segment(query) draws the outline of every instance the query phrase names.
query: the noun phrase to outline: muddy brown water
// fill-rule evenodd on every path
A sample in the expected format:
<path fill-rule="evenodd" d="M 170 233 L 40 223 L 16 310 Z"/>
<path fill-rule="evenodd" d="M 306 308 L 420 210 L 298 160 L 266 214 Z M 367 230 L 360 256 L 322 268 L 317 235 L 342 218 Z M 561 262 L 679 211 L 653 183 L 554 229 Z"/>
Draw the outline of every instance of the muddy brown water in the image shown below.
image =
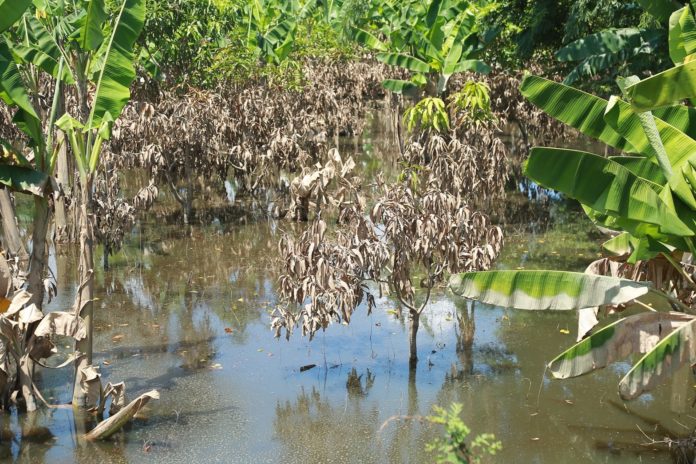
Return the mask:
<path fill-rule="evenodd" d="M 162 399 L 152 402 L 145 415 L 109 442 L 85 443 L 81 438 L 83 421 L 75 420 L 71 409 L 45 409 L 30 416 L 13 413 L 0 416 L 0 459 L 24 462 L 301 463 L 433 463 L 424 447 L 442 431 L 417 418 L 429 414 L 433 405 L 464 404 L 464 420 L 475 433 L 494 433 L 504 448 L 491 462 L 540 463 L 591 462 L 673 462 L 669 454 L 649 441 L 662 440 L 666 429 L 675 434 L 688 433 L 696 423 L 692 416 L 693 382 L 683 375 L 636 401 L 624 404 L 617 395 L 617 384 L 630 365 L 625 363 L 574 380 L 558 381 L 545 376 L 544 364 L 574 341 L 576 319 L 573 313 L 526 312 L 474 305 L 439 292 L 425 312 L 418 340 L 420 359 L 416 373 L 409 374 L 406 324 L 389 312 L 397 303 L 384 297 L 370 316 L 361 307 L 349 326 L 334 325 L 311 341 L 297 334 L 289 341 L 274 338 L 269 328 L 269 314 L 276 302 L 274 265 L 279 234 L 289 223 L 213 216 L 206 224 L 187 227 L 154 220 L 137 225 L 122 252 L 112 259 L 110 271 L 97 271 L 95 362 L 101 365 L 104 381 L 125 381 L 130 397 L 157 387 Z M 581 214 L 561 202 L 550 208 L 550 228 L 520 227 L 509 233 L 501 268 L 553 267 L 579 270 L 594 257 L 597 240 Z M 52 310 L 70 307 L 75 294 L 75 255 L 70 248 L 52 252 L 50 265 L 57 274 L 59 293 L 49 306 Z M 45 396 L 55 403 L 70 401 L 70 371 L 42 371 L 39 378 Z"/>

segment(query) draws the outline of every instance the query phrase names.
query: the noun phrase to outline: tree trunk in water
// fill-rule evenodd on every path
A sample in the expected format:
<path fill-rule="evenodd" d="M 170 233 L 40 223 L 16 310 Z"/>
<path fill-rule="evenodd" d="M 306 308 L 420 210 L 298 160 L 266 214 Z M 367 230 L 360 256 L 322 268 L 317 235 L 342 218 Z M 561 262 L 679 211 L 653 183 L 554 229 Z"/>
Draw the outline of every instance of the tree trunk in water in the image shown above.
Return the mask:
<path fill-rule="evenodd" d="M 21 239 L 16 219 L 15 208 L 10 193 L 6 188 L 2 187 L 0 190 L 0 216 L 2 217 L 3 237 L 4 246 L 9 253 L 13 256 L 17 256 L 23 261 L 28 258 L 28 254 Z"/>
<path fill-rule="evenodd" d="M 56 169 L 57 180 L 62 192 L 68 194 L 70 186 L 70 177 L 65 136 L 62 131 L 57 130 L 56 135 L 57 143 L 62 144 L 57 156 Z M 65 200 L 64 194 L 60 194 L 55 200 L 55 213 L 56 235 L 55 239 L 57 243 L 64 243 L 72 240 L 68 231 L 68 224 Z"/>
<path fill-rule="evenodd" d="M 94 278 L 93 273 L 94 266 L 93 255 L 94 238 L 92 224 L 90 216 L 92 200 L 92 176 L 88 175 L 87 179 L 83 180 L 81 187 L 80 222 L 80 229 L 79 236 L 80 240 L 79 273 L 80 291 L 77 297 L 76 309 L 83 318 L 85 322 L 87 337 L 76 343 L 76 350 L 80 355 L 76 362 L 75 380 L 73 398 L 73 407 L 83 407 L 90 408 L 96 405 L 87 404 L 88 398 L 80 387 L 81 373 L 83 369 L 92 364 Z"/>
<path fill-rule="evenodd" d="M 410 311 L 409 338 L 409 351 L 410 355 L 409 360 L 409 365 L 411 369 L 415 369 L 418 360 L 417 353 L 417 335 L 419 324 L 420 313 L 416 311 Z"/>
<path fill-rule="evenodd" d="M 32 296 L 29 303 L 34 303 L 40 310 L 42 306 L 44 290 L 43 278 L 46 260 L 46 238 L 49 222 L 49 209 L 47 199 L 34 196 L 34 209 L 32 243 L 32 250 L 30 258 L 28 279 L 27 280 L 27 290 Z"/>

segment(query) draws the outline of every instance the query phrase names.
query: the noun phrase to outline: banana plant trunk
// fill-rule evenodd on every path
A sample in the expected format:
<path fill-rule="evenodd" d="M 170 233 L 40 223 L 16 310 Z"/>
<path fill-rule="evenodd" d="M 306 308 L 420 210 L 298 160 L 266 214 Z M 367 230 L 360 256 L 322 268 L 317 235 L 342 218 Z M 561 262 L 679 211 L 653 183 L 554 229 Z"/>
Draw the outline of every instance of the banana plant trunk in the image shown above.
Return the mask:
<path fill-rule="evenodd" d="M 3 243 L 6 249 L 12 257 L 18 257 L 21 261 L 25 262 L 28 257 L 28 254 L 20 236 L 18 225 L 16 219 L 16 214 L 14 204 L 10 192 L 5 187 L 0 187 L 0 215 L 2 219 Z"/>
<path fill-rule="evenodd" d="M 89 173 L 81 182 L 80 227 L 79 236 L 80 250 L 78 271 L 80 285 L 75 310 L 84 319 L 87 336 L 76 343 L 76 350 L 77 354 L 73 401 L 73 407 L 84 407 L 89 408 L 95 406 L 87 403 L 89 399 L 80 385 L 81 373 L 83 369 L 92 364 L 93 340 L 93 333 L 94 261 L 93 257 L 94 237 L 93 226 L 91 221 L 92 199 L 92 189 L 93 177 Z"/>
<path fill-rule="evenodd" d="M 30 258 L 28 279 L 27 280 L 27 289 L 31 296 L 29 303 L 34 303 L 41 310 L 44 294 L 44 286 L 43 279 L 46 260 L 46 240 L 49 223 L 49 207 L 47 198 L 38 196 L 34 198 L 34 210 L 32 240 L 32 248 Z"/>

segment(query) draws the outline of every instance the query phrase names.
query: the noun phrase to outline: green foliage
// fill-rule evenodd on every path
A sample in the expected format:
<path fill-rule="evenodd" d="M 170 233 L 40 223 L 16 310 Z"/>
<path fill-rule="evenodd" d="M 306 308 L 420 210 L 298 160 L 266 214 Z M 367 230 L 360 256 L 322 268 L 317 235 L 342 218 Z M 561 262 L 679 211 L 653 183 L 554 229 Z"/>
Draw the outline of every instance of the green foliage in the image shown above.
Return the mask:
<path fill-rule="evenodd" d="M 485 433 L 478 435 L 468 443 L 467 441 L 471 431 L 460 417 L 463 407 L 462 403 L 454 403 L 447 409 L 437 406 L 433 406 L 433 415 L 428 418 L 432 423 L 444 425 L 445 437 L 436 440 L 426 446 L 426 451 L 435 453 L 435 462 L 439 464 L 477 464 L 483 462 L 486 456 L 495 456 L 498 451 L 502 450 L 502 443 L 496 440 L 494 435 Z"/>
<path fill-rule="evenodd" d="M 616 236 L 604 244 L 617 261 L 640 265 L 649 270 L 644 278 L 653 280 L 659 289 L 646 292 L 641 283 L 620 279 L 622 270 L 611 270 L 613 276 L 591 276 L 602 281 L 588 287 L 584 277 L 558 271 L 503 271 L 489 273 L 469 273 L 453 277 L 450 285 L 456 293 L 490 303 L 529 309 L 554 309 L 589 308 L 628 303 L 633 300 L 667 314 L 646 313 L 623 319 L 598 331 L 572 347 L 552 362 L 551 371 L 561 378 L 585 374 L 631 354 L 642 355 L 618 386 L 623 399 L 635 398 L 672 374 L 682 365 L 696 363 L 696 334 L 691 296 L 696 289 L 689 264 L 680 260 L 696 249 L 696 133 L 690 123 L 694 112 L 682 102 L 696 97 L 696 69 L 692 60 L 696 45 L 693 37 L 696 21 L 689 7 L 678 13 L 679 21 L 670 21 L 669 41 L 671 49 L 684 51 L 672 54 L 677 66 L 642 80 L 635 76 L 617 80 L 622 96 L 612 96 L 608 101 L 560 84 L 536 77 L 526 77 L 520 90 L 528 99 L 548 113 L 588 135 L 636 156 L 610 158 L 574 150 L 534 147 L 525 166 L 525 174 L 540 185 L 557 190 L 580 202 L 589 218 L 601 227 L 615 232 Z M 658 7 L 670 3 L 645 1 L 645 6 L 665 17 L 664 11 Z M 648 344 L 631 342 L 638 332 L 652 335 Z M 593 264 L 593 273 L 607 273 L 599 262 Z M 648 296 L 658 297 L 649 303 L 642 300 Z M 620 302 L 605 300 L 623 295 Z M 594 295 L 598 301 L 585 301 Z M 633 287 L 643 293 L 633 294 Z"/>
<path fill-rule="evenodd" d="M 465 118 L 477 125 L 495 120 L 491 107 L 490 92 L 490 87 L 484 82 L 479 82 L 471 80 L 466 82 L 460 90 L 450 96 L 451 105 L 464 113 Z"/>
<path fill-rule="evenodd" d="M 442 132 L 449 129 L 449 118 L 445 104 L 442 99 L 433 97 L 427 97 L 420 100 L 417 104 L 406 109 L 403 116 L 403 122 L 409 132 L 413 132 L 417 128 L 422 131 L 435 130 L 433 131 Z"/>
<path fill-rule="evenodd" d="M 352 29 L 352 39 L 378 53 L 377 59 L 387 64 L 413 72 L 410 80 L 391 80 L 384 83 L 385 88 L 397 93 L 423 88 L 428 96 L 439 96 L 446 92 L 447 83 L 452 74 L 465 71 L 488 73 L 491 69 L 479 57 L 493 36 L 481 28 L 482 20 L 495 4 L 487 1 L 469 2 L 458 0 L 432 0 L 426 3 L 412 0 L 405 2 L 384 2 L 381 16 L 368 20 L 358 28 Z"/>

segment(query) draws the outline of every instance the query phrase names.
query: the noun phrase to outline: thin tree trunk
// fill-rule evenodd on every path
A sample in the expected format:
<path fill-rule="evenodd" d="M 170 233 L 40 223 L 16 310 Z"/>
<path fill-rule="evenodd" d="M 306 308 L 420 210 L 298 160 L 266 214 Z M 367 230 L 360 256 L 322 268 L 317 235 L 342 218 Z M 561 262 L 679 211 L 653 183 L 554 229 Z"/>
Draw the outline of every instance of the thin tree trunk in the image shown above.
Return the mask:
<path fill-rule="evenodd" d="M 15 208 L 9 191 L 5 187 L 0 187 L 0 216 L 2 217 L 3 239 L 5 249 L 13 256 L 19 257 L 23 261 L 28 258 L 28 254 L 20 236 L 19 230 L 16 218 Z"/>
<path fill-rule="evenodd" d="M 409 325 L 409 365 L 411 369 L 415 368 L 418 360 L 417 353 L 417 333 L 419 328 L 419 324 L 420 312 L 412 310 L 408 313 L 410 314 Z"/>
<path fill-rule="evenodd" d="M 79 274 L 80 289 L 77 299 L 76 309 L 83 318 L 85 322 L 87 337 L 76 342 L 76 350 L 79 355 L 76 365 L 75 380 L 73 398 L 73 406 L 90 408 L 96 405 L 87 404 L 88 400 L 80 387 L 81 370 L 92 364 L 93 336 L 93 314 L 94 280 L 93 272 L 94 266 L 93 254 L 94 238 L 90 215 L 92 199 L 92 176 L 88 175 L 87 179 L 83 180 L 81 187 L 80 224 L 80 253 L 78 270 Z"/>
<path fill-rule="evenodd" d="M 32 296 L 29 302 L 36 304 L 39 309 L 41 309 L 44 295 L 44 286 L 43 281 L 46 258 L 46 239 L 49 223 L 49 209 L 47 199 L 42 197 L 34 197 L 34 211 L 32 241 L 32 250 L 30 258 L 28 279 L 27 280 L 27 289 Z"/>

